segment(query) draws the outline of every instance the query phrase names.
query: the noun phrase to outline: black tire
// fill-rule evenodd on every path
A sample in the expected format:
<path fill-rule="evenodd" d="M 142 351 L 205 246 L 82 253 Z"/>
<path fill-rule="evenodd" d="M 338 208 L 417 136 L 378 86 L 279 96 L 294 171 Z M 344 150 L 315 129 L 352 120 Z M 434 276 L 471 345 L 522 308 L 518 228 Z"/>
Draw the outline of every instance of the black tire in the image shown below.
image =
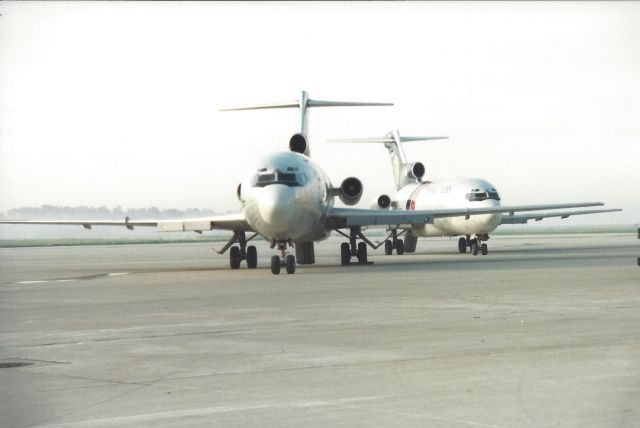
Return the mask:
<path fill-rule="evenodd" d="M 472 253 L 473 256 L 477 256 L 479 251 L 479 246 L 477 242 L 478 241 L 473 241 L 471 245 Z"/>
<path fill-rule="evenodd" d="M 488 247 L 486 243 L 483 243 L 480 248 L 482 256 L 483 255 L 487 255 L 488 253 Z"/>
<path fill-rule="evenodd" d="M 403 240 L 399 239 L 398 239 L 396 243 L 396 253 L 399 255 L 403 255 L 404 253 L 404 244 Z"/>
<path fill-rule="evenodd" d="M 240 251 L 239 247 L 235 246 L 231 247 L 229 252 L 230 264 L 231 269 L 238 269 L 240 266 L 241 260 L 240 255 Z"/>
<path fill-rule="evenodd" d="M 458 243 L 458 249 L 460 254 L 462 254 L 466 253 L 467 249 L 467 243 L 466 238 L 462 237 L 460 237 Z"/>
<path fill-rule="evenodd" d="M 287 255 L 285 258 L 285 266 L 287 274 L 291 274 L 295 273 L 296 268 L 296 264 L 295 257 L 292 255 Z"/>
<path fill-rule="evenodd" d="M 281 261 L 279 256 L 278 255 L 274 255 L 271 259 L 271 272 L 276 275 L 280 273 L 281 267 Z"/>
<path fill-rule="evenodd" d="M 249 246 L 248 248 L 247 246 L 246 257 L 247 266 L 249 269 L 253 269 L 257 267 L 257 251 L 255 246 Z"/>
<path fill-rule="evenodd" d="M 367 264 L 368 260 L 367 253 L 367 246 L 365 242 L 362 242 L 358 243 L 358 252 L 357 256 L 359 265 L 360 264 Z"/>
<path fill-rule="evenodd" d="M 391 255 L 393 252 L 393 244 L 391 240 L 386 240 L 385 243 L 385 255 Z"/>
<path fill-rule="evenodd" d="M 341 251 L 341 264 L 344 265 L 349 265 L 350 263 L 351 256 L 349 243 L 345 242 L 343 242 L 340 247 Z"/>

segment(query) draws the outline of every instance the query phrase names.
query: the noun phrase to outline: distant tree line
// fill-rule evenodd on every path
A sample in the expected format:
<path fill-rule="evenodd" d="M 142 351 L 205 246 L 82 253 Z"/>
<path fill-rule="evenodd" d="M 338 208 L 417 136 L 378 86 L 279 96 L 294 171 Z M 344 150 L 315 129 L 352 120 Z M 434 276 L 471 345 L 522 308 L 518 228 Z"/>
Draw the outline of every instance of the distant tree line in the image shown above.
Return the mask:
<path fill-rule="evenodd" d="M 76 207 L 47 205 L 43 205 L 39 207 L 27 207 L 12 209 L 0 215 L 4 219 L 49 219 L 53 220 L 64 219 L 98 219 L 102 220 L 117 219 L 121 219 L 128 216 L 132 219 L 154 219 L 200 217 L 214 215 L 214 210 L 196 208 L 182 209 L 160 209 L 156 207 L 142 208 L 128 208 L 124 209 L 120 206 L 111 209 L 104 206 L 96 207 L 90 207 L 80 206 Z"/>

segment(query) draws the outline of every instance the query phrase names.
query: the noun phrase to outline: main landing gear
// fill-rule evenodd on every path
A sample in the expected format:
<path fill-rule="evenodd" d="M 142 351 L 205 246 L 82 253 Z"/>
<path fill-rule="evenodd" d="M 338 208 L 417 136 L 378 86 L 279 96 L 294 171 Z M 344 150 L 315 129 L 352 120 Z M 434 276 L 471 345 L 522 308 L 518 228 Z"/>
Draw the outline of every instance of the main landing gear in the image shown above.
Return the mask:
<path fill-rule="evenodd" d="M 273 255 L 271 258 L 271 272 L 274 274 L 279 274 L 283 266 L 287 273 L 291 274 L 295 273 L 296 267 L 296 260 L 294 255 L 290 254 L 286 254 L 287 247 L 290 243 L 287 241 L 274 241 L 272 244 L 271 249 L 277 246 L 278 250 L 281 254 L 281 256 L 277 255 Z"/>
<path fill-rule="evenodd" d="M 390 239 L 385 239 L 385 255 L 391 255 L 395 248 L 397 255 L 403 255 L 405 251 L 405 246 L 403 240 L 398 238 L 399 234 L 398 234 L 396 229 L 393 229 L 391 233 Z M 400 235 L 405 232 L 404 230 Z"/>
<path fill-rule="evenodd" d="M 348 235 L 340 230 L 336 231 L 349 239 L 349 242 L 343 242 L 340 247 L 341 265 L 350 265 L 352 257 L 356 257 L 358 264 L 368 264 L 367 245 L 371 246 L 373 248 L 377 247 L 367 239 L 361 232 L 359 227 L 351 227 Z M 362 240 L 362 242 L 357 243 L 358 238 Z"/>
<path fill-rule="evenodd" d="M 244 231 L 237 231 L 227 244 L 219 253 L 223 253 L 227 249 L 229 249 L 229 260 L 231 269 L 239 269 L 242 261 L 245 260 L 249 269 L 253 269 L 257 267 L 257 252 L 256 247 L 252 245 L 248 246 L 246 244 L 258 234 L 253 235 L 248 239 L 246 239 L 246 235 Z M 237 242 L 240 245 L 232 245 Z"/>
<path fill-rule="evenodd" d="M 477 256 L 479 252 L 483 255 L 488 255 L 488 246 L 484 241 L 488 240 L 489 238 L 488 234 L 483 234 L 481 235 L 473 235 L 475 236 L 468 235 L 464 237 L 459 238 L 458 245 L 458 249 L 460 254 L 466 253 L 469 248 L 472 255 Z"/>

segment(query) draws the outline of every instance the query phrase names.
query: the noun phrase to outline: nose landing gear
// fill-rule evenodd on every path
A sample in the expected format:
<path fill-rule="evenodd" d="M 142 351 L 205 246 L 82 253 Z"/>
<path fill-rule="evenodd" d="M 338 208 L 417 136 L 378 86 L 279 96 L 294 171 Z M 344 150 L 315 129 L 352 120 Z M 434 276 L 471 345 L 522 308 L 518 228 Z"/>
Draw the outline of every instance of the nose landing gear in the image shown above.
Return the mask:
<path fill-rule="evenodd" d="M 488 254 L 488 246 L 484 241 L 489 240 L 489 235 L 487 234 L 473 236 L 469 235 L 459 238 L 458 243 L 458 249 L 460 254 L 466 253 L 468 247 L 470 249 L 472 255 L 477 256 L 480 252 L 483 256 Z"/>
<path fill-rule="evenodd" d="M 287 273 L 291 274 L 295 273 L 296 267 L 296 260 L 294 255 L 290 254 L 286 255 L 287 246 L 291 244 L 287 241 L 274 241 L 271 246 L 273 248 L 277 246 L 278 250 L 281 254 L 281 256 L 277 255 L 272 256 L 271 261 L 271 272 L 274 274 L 279 274 L 283 266 Z"/>

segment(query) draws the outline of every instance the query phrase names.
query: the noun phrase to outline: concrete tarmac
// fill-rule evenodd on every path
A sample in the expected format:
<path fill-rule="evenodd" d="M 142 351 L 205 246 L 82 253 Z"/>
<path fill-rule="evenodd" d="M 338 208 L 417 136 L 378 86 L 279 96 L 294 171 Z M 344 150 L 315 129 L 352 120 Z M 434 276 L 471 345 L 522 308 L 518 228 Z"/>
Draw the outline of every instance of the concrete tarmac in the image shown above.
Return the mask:
<path fill-rule="evenodd" d="M 184 244 L 0 249 L 0 425 L 4 427 L 51 426 L 87 427 L 118 426 L 265 426 L 566 427 L 640 427 L 640 247 L 636 234 L 604 235 L 494 236 L 487 256 L 459 255 L 455 239 L 420 239 L 416 255 L 384 256 L 381 249 L 370 253 L 371 265 L 339 266 L 339 242 L 337 238 L 316 245 L 317 265 L 299 268 L 295 275 L 271 275 L 268 265 L 272 249 L 259 242 L 259 269 L 229 271 L 227 256 L 219 256 L 206 244 Z"/>

